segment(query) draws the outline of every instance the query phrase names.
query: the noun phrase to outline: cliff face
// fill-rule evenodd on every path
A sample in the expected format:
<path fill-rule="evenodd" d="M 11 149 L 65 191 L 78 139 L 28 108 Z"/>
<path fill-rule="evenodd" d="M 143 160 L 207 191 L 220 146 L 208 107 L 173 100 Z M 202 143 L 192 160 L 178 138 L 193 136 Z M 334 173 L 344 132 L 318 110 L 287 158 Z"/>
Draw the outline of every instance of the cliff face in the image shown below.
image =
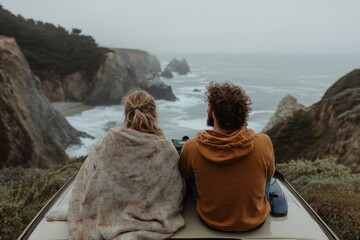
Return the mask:
<path fill-rule="evenodd" d="M 135 77 L 133 71 L 128 67 L 120 65 L 118 55 L 110 51 L 107 55 L 106 61 L 102 65 L 95 76 L 93 82 L 93 86 L 92 90 L 85 100 L 85 103 L 92 105 L 100 105 L 121 104 L 122 99 L 129 90 L 137 86 Z"/>
<path fill-rule="evenodd" d="M 76 72 L 63 78 L 57 74 L 43 73 L 40 78 L 41 80 L 41 88 L 45 95 L 52 101 L 80 101 L 90 105 L 106 105 L 121 104 L 123 97 L 130 91 L 135 89 L 148 91 L 155 99 L 162 99 L 172 101 L 177 99 L 172 91 L 171 87 L 162 82 L 158 75 L 161 70 L 160 62 L 155 56 L 151 55 L 145 51 L 128 49 L 117 49 L 104 55 L 104 61 L 100 66 L 92 79 L 89 79 L 89 76 L 83 72 Z"/>
<path fill-rule="evenodd" d="M 360 86 L 360 80 L 359 82 L 360 77 L 360 73 L 359 69 L 355 70 L 354 70 L 342 77 L 327 90 L 324 95 L 322 99 L 330 98 L 343 91 L 347 89 L 359 88 Z"/>
<path fill-rule="evenodd" d="M 159 74 L 161 71 L 160 61 L 154 56 L 146 52 L 141 50 L 125 49 L 116 49 L 115 51 L 118 57 L 120 65 L 124 68 L 128 69 L 132 69 L 135 74 L 135 78 L 136 84 L 135 88 L 141 89 L 146 91 L 150 94 L 156 99 L 162 99 L 172 101 L 176 101 L 177 99 L 172 90 L 171 86 L 166 85 L 160 78 Z"/>
<path fill-rule="evenodd" d="M 155 57 L 144 51 L 127 49 L 118 49 L 113 52 L 108 53 L 105 61 L 101 66 L 96 75 L 92 83 L 92 88 L 89 94 L 85 99 L 85 103 L 92 105 L 102 105 L 121 104 L 123 98 L 130 91 L 135 89 L 148 91 L 155 99 L 163 99 L 173 101 L 177 100 L 170 87 L 163 83 L 158 76 L 158 74 L 161 70 L 159 60 Z"/>
<path fill-rule="evenodd" d="M 145 76 L 148 72 L 153 72 L 157 73 L 161 72 L 161 70 L 160 61 L 154 56 L 150 54 L 145 51 L 133 49 L 115 49 L 115 53 L 119 56 L 119 64 L 124 67 L 129 67 L 133 69 L 135 73 L 135 78 L 139 81 L 143 80 Z"/>
<path fill-rule="evenodd" d="M 159 78 L 150 81 L 144 77 L 150 72 L 158 74 L 161 70 L 160 63 L 158 59 L 144 51 L 127 49 L 116 49 L 116 64 L 111 56 L 112 50 L 98 46 L 94 39 L 90 36 L 81 35 L 81 30 L 75 28 L 71 33 L 60 26 L 33 20 L 14 15 L 0 6 L 0 35 L 9 36 L 15 38 L 31 69 L 39 79 L 42 92 L 52 101 L 84 101 L 96 105 L 118 104 L 129 89 L 135 88 L 147 90 L 157 99 L 176 100 L 170 86 L 165 85 Z M 117 70 L 113 69 L 115 63 Z"/>
<path fill-rule="evenodd" d="M 268 123 L 263 130 L 265 132 L 289 118 L 293 116 L 295 112 L 299 111 L 300 110 L 305 110 L 305 107 L 297 102 L 297 101 L 293 96 L 289 95 L 286 95 L 281 101 L 278 106 L 276 111 Z"/>
<path fill-rule="evenodd" d="M 331 156 L 335 156 L 338 162 L 350 166 L 355 172 L 360 172 L 360 130 L 359 126 L 360 120 L 360 70 L 354 70 L 340 79 L 328 89 L 321 101 L 307 108 L 296 110 L 293 115 L 279 121 L 273 126 L 266 131 L 273 141 L 277 162 L 285 162 L 294 159 L 304 158 L 313 159 Z"/>
<path fill-rule="evenodd" d="M 40 93 L 39 88 L 40 82 L 32 73 L 26 60 L 13 38 L 4 37 L 0 37 L 0 140 L 0 167 L 9 166 L 40 167 L 44 168 L 53 166 L 64 162 L 67 158 L 66 154 L 64 150 L 69 144 L 79 143 L 79 137 L 80 133 L 70 126 L 63 116 L 59 112 L 52 108 L 45 96 Z"/>

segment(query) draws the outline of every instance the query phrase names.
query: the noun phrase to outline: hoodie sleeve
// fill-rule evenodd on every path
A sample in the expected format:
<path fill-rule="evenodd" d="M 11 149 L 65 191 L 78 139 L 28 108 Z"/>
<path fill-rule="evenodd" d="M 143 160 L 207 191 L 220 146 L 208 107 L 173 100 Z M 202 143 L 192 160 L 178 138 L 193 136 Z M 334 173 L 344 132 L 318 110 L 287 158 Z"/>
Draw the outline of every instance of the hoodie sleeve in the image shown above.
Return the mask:
<path fill-rule="evenodd" d="M 194 177 L 193 169 L 192 164 L 189 148 L 190 142 L 192 140 L 188 140 L 184 145 L 180 153 L 179 165 L 179 169 L 181 174 L 183 178 L 188 179 L 193 179 Z"/>

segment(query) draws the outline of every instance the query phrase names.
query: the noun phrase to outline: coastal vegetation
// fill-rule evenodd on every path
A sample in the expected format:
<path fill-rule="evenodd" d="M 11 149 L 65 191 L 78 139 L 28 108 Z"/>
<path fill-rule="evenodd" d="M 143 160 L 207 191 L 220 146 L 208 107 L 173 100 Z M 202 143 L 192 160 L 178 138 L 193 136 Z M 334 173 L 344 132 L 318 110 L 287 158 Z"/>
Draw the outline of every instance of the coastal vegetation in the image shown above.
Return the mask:
<path fill-rule="evenodd" d="M 14 168 L 5 168 L 0 171 L 0 240 L 11 240 L 16 239 L 36 215 L 41 209 L 69 178 L 77 172 L 85 158 L 81 157 L 76 159 L 73 159 L 63 166 L 52 169 L 24 168 L 20 167 Z"/>
<path fill-rule="evenodd" d="M 334 158 L 319 159 L 314 161 L 304 160 L 291 161 L 287 163 L 282 163 L 277 165 L 277 169 L 282 172 L 287 179 L 292 185 L 336 234 L 341 239 L 356 240 L 360 240 L 360 174 L 352 172 L 350 168 L 344 165 L 338 164 Z"/>
<path fill-rule="evenodd" d="M 92 77 L 104 59 L 104 54 L 110 50 L 100 47 L 91 36 L 81 35 L 81 29 L 73 28 L 71 32 L 60 26 L 56 26 L 52 24 L 25 18 L 20 15 L 16 16 L 5 9 L 0 4 L 0 35 L 10 36 L 16 39 L 17 43 L 24 54 L 33 72 L 41 78 L 45 74 L 56 74 L 63 77 L 78 71 L 83 71 Z"/>

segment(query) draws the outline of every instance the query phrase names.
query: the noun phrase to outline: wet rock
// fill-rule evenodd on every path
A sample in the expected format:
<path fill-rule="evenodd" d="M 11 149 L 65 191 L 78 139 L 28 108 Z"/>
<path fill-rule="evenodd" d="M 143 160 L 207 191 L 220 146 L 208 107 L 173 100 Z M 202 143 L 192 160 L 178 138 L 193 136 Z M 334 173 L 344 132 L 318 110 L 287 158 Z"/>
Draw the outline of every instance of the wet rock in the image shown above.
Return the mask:
<path fill-rule="evenodd" d="M 148 92 L 156 99 L 162 99 L 171 101 L 175 101 L 177 99 L 172 91 L 171 87 L 162 82 L 159 77 L 158 74 L 160 70 L 160 62 L 153 56 L 143 51 L 138 50 L 118 49 L 114 52 L 108 53 L 106 60 L 97 73 L 94 79 L 93 84 L 94 84 L 90 95 L 86 98 L 85 103 L 91 105 L 104 105 L 121 104 L 123 97 L 133 90 L 144 90 Z"/>
<path fill-rule="evenodd" d="M 161 77 L 169 78 L 169 79 L 173 78 L 173 75 L 170 68 L 168 67 L 167 66 L 161 74 Z"/>
<path fill-rule="evenodd" d="M 71 127 L 63 116 L 56 110 L 51 105 L 47 98 L 39 90 L 39 81 L 32 73 L 27 62 L 14 39 L 7 37 L 0 37 L 0 141 L 0 161 L 1 167 L 15 166 L 47 168 L 64 163 L 68 158 L 64 150 L 68 145 L 80 143 L 79 137 L 81 133 Z"/>
<path fill-rule="evenodd" d="M 166 67 L 167 71 L 175 72 L 181 75 L 185 75 L 190 72 L 190 69 L 188 64 L 185 59 L 182 59 L 181 61 L 177 59 L 172 59 Z"/>
<path fill-rule="evenodd" d="M 170 101 L 176 101 L 177 99 L 172 90 L 171 86 L 166 85 L 164 82 L 162 82 L 157 74 L 151 71 L 145 76 L 145 77 L 143 81 L 142 81 L 140 85 L 142 89 L 143 89 L 153 96 L 156 99 L 162 99 Z"/>

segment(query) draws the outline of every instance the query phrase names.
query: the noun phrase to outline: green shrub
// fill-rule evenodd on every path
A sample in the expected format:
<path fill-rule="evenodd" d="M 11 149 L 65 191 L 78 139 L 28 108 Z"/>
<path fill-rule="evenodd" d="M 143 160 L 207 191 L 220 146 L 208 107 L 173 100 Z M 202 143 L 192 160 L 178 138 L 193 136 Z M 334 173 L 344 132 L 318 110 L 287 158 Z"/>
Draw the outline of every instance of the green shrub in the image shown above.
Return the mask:
<path fill-rule="evenodd" d="M 350 168 L 343 165 L 337 164 L 334 158 L 313 161 L 303 160 L 291 161 L 288 163 L 277 164 L 277 169 L 284 174 L 287 179 L 292 185 L 303 197 L 336 234 L 341 239 L 360 240 L 360 174 L 352 174 Z"/>

